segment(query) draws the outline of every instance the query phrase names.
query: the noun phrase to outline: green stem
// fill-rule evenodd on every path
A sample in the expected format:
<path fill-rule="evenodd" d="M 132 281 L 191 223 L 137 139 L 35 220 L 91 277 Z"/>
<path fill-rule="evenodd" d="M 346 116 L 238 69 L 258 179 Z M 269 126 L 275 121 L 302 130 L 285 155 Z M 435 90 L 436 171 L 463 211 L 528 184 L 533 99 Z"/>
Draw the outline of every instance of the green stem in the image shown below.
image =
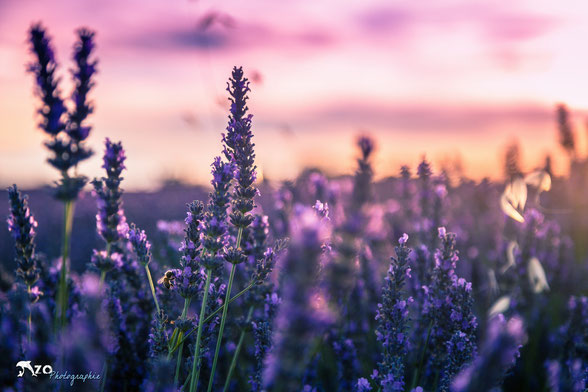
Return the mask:
<path fill-rule="evenodd" d="M 100 292 L 102 288 L 105 280 L 106 271 L 102 271 L 100 277 L 99 286 L 99 290 Z"/>
<path fill-rule="evenodd" d="M 252 281 L 247 287 L 242 290 L 237 294 L 230 299 L 229 304 L 233 302 L 247 292 L 256 285 L 256 281 Z M 205 324 L 208 322 L 220 312 L 223 310 L 225 305 L 224 304 L 218 308 L 206 317 L 203 322 Z M 171 349 L 171 353 L 178 349 L 180 343 L 183 343 L 192 333 L 196 331 L 196 328 L 194 328 L 184 336 L 182 340 L 178 343 Z M 172 337 L 173 339 L 173 334 Z"/>
<path fill-rule="evenodd" d="M 75 205 L 73 200 L 65 201 L 64 210 L 63 243 L 62 246 L 62 263 L 59 283 L 57 295 L 57 305 L 55 311 L 55 327 L 56 331 L 63 328 L 65 326 L 67 306 L 68 304 L 67 279 L 68 263 L 70 248 L 70 242 L 73 223 L 74 209 Z"/>
<path fill-rule="evenodd" d="M 215 353 L 212 367 L 208 385 L 207 392 L 210 392 L 214 383 L 214 377 L 221 345 L 228 308 L 228 304 L 224 307 L 221 319 L 216 345 Z M 231 270 L 226 293 L 225 298 L 225 302 L 228 302 L 230 299 L 230 295 L 236 269 L 236 264 L 233 264 Z M 240 234 L 242 229 L 240 229 L 238 234 Z"/>
<path fill-rule="evenodd" d="M 104 392 L 105 385 L 106 383 L 106 379 L 108 372 L 108 361 L 106 361 L 104 365 L 104 369 L 103 371 L 101 383 L 100 388 L 100 392 Z"/>
<path fill-rule="evenodd" d="M 224 386 L 222 391 L 227 391 L 229 386 L 232 375 L 236 366 L 238 357 L 240 353 L 241 348 L 243 344 L 245 335 L 245 328 L 241 332 L 237 346 L 234 353 L 228 373 L 226 377 Z M 246 327 L 251 320 L 254 308 L 253 306 L 250 306 L 247 317 L 245 323 Z"/>
<path fill-rule="evenodd" d="M 183 351 L 183 343 L 181 343 L 179 348 L 177 360 L 175 373 L 174 380 L 174 385 L 178 386 L 179 374 L 181 366 Z M 191 301 L 189 298 L 185 298 L 184 307 L 181 315 L 181 319 L 184 320 L 186 319 L 187 313 Z M 183 335 L 183 331 L 179 331 L 178 335 L 178 339 L 181 339 Z M 172 354 L 170 352 L 168 355 L 168 359 L 170 359 Z"/>
<path fill-rule="evenodd" d="M 198 326 L 197 336 L 195 345 L 194 354 L 193 365 L 190 380 L 190 392 L 195 392 L 197 387 L 200 371 L 200 347 L 201 343 L 203 322 L 207 304 L 208 296 L 211 280 L 212 271 L 209 269 L 207 269 L 206 274 L 206 280 L 205 284 L 203 297 L 199 319 Z"/>
<path fill-rule="evenodd" d="M 155 304 L 157 310 L 157 314 L 161 313 L 160 312 L 160 309 L 156 295 L 154 286 L 151 274 L 149 269 L 148 264 L 145 264 L 145 268 L 150 286 L 151 291 Z"/>
<path fill-rule="evenodd" d="M 420 357 L 418 366 L 413 376 L 413 379 L 411 385 L 411 390 L 415 388 L 418 384 L 419 379 L 421 370 L 423 365 L 425 355 L 429 342 L 431 332 L 433 324 L 431 321 L 428 327 L 427 334 L 427 335 L 424 346 L 421 352 L 421 356 Z"/>
<path fill-rule="evenodd" d="M 172 355 L 175 350 L 171 350 L 172 347 L 178 348 L 180 344 L 176 342 L 180 339 L 178 336 L 180 332 L 180 331 L 176 326 L 173 331 L 172 335 L 168 344 L 168 354 L 167 358 L 169 361 L 172 357 Z M 185 319 L 187 312 L 191 299 L 185 299 L 184 306 L 183 310 L 181 314 L 180 319 Z M 182 344 L 185 339 L 181 342 Z"/>
<path fill-rule="evenodd" d="M 224 328 L 225 323 L 228 310 L 229 302 L 231 298 L 230 296 L 235 273 L 236 269 L 236 264 L 233 264 L 231 270 L 224 303 L 226 304 L 223 309 L 223 313 L 221 319 L 216 345 L 215 353 L 207 390 L 207 392 L 210 392 L 214 383 L 214 377 L 219 354 L 223 336 Z M 239 227 L 236 242 L 236 249 L 239 249 L 240 247 L 243 231 L 243 227 Z"/>
<path fill-rule="evenodd" d="M 176 364 L 175 374 L 174 379 L 174 386 L 178 386 L 179 376 L 183 353 L 183 347 L 184 347 L 183 343 L 179 345 L 178 354 Z M 183 334 L 182 330 L 178 334 L 178 339 L 182 338 Z"/>
<path fill-rule="evenodd" d="M 175 345 L 177 338 L 178 330 L 179 329 L 175 328 L 170 338 L 168 345 L 168 359 L 171 358 L 171 354 L 177 349 L 179 345 Z M 174 346 L 174 350 L 170 349 Z"/>

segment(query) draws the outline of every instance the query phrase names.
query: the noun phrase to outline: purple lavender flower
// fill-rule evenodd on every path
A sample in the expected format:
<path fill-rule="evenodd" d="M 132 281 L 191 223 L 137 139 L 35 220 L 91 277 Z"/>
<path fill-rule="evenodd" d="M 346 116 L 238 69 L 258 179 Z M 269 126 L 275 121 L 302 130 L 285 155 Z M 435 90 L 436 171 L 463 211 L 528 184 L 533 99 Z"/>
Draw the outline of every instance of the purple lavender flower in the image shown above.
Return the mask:
<path fill-rule="evenodd" d="M 586 349 L 588 340 L 588 297 L 577 297 L 571 296 L 568 302 L 568 314 L 566 322 L 555 334 L 553 358 L 547 364 L 550 371 L 550 380 L 553 390 L 558 391 L 585 391 L 588 381 L 588 357 Z"/>
<path fill-rule="evenodd" d="M 357 392 L 368 392 L 372 390 L 372 388 L 368 380 L 364 378 L 359 378 L 357 381 L 357 383 L 354 390 Z"/>
<path fill-rule="evenodd" d="M 222 265 L 224 249 L 226 245 L 227 225 L 227 212 L 230 200 L 230 186 L 235 172 L 234 163 L 222 161 L 220 157 L 216 157 L 212 165 L 213 180 L 211 181 L 213 188 L 207 210 L 200 228 L 202 235 L 202 245 L 204 249 L 201 259 L 202 265 L 206 268 L 212 270 L 218 270 Z M 240 260 L 241 253 L 237 255 L 230 254 Z"/>
<path fill-rule="evenodd" d="M 358 138 L 357 143 L 361 154 L 358 160 L 357 158 L 358 168 L 355 175 L 352 199 L 354 208 L 358 209 L 371 199 L 372 195 L 371 185 L 373 177 L 373 171 L 371 163 L 371 156 L 375 147 L 373 139 L 367 136 L 362 136 Z"/>
<path fill-rule="evenodd" d="M 38 126 L 52 137 L 45 144 L 52 154 L 48 161 L 51 165 L 61 172 L 61 178 L 57 187 L 56 198 L 65 201 L 75 200 L 86 182 L 85 176 L 70 175 L 69 170 L 88 158 L 92 155 L 92 151 L 85 146 L 84 142 L 90 131 L 90 127 L 84 124 L 85 119 L 94 109 L 87 99 L 87 95 L 94 84 L 92 78 L 96 71 L 96 61 L 90 58 L 94 48 L 93 33 L 85 29 L 78 30 L 79 40 L 74 47 L 74 58 L 76 66 L 72 74 L 75 88 L 72 97 L 74 109 L 72 113 L 68 112 L 59 88 L 60 79 L 56 76 L 57 64 L 52 46 L 43 26 L 39 24 L 31 26 L 30 33 L 31 52 L 35 55 L 35 61 L 28 65 L 28 69 L 36 78 L 36 94 L 40 97 L 42 104 L 39 110 L 42 120 Z"/>
<path fill-rule="evenodd" d="M 256 173 L 254 145 L 252 141 L 251 122 L 252 116 L 247 114 L 246 102 L 248 98 L 247 94 L 250 90 L 248 79 L 244 77 L 242 68 L 234 67 L 232 77 L 229 81 L 227 89 L 230 95 L 231 106 L 227 131 L 223 136 L 223 141 L 225 145 L 224 153 L 226 158 L 236 166 L 235 176 L 237 183 L 234 190 L 232 200 L 232 211 L 230 217 L 231 222 L 238 228 L 244 228 L 250 225 L 254 218 L 249 213 L 255 206 L 253 199 L 257 193 L 257 188 L 253 185 L 256 179 Z"/>
<path fill-rule="evenodd" d="M 157 317 L 153 320 L 151 330 L 149 336 L 149 358 L 157 358 L 162 356 L 167 353 L 168 349 L 168 337 L 166 331 L 166 327 L 168 323 L 168 318 L 166 314 L 162 310 L 155 316 Z"/>
<path fill-rule="evenodd" d="M 317 199 L 313 207 L 316 212 L 320 216 L 325 219 L 329 219 L 329 208 L 328 203 L 324 203 Z"/>
<path fill-rule="evenodd" d="M 79 41 L 75 44 L 73 58 L 77 67 L 72 71 L 75 82 L 75 88 L 72 95 L 72 100 L 75 105 L 73 112 L 69 115 L 69 125 L 67 131 L 68 135 L 77 148 L 79 153 L 89 153 L 81 144 L 88 136 L 91 130 L 90 126 L 84 124 L 85 119 L 93 112 L 93 106 L 88 100 L 88 95 L 94 84 L 93 77 L 96 72 L 97 61 L 90 58 L 95 47 L 94 38 L 94 32 L 83 28 L 77 31 Z"/>
<path fill-rule="evenodd" d="M 257 260 L 263 257 L 267 249 L 267 242 L 269 234 L 269 217 L 264 215 L 255 214 L 253 222 L 248 229 L 243 231 L 243 238 L 242 243 L 244 244 L 243 249 L 244 254 L 247 256 L 247 264 L 248 268 L 255 266 Z"/>
<path fill-rule="evenodd" d="M 150 263 L 151 259 L 151 243 L 147 239 L 146 234 L 144 230 L 140 230 L 135 224 L 131 224 L 127 234 L 127 238 L 131 244 L 139 262 L 144 266 L 146 266 Z"/>
<path fill-rule="evenodd" d="M 417 174 L 421 183 L 421 186 L 419 198 L 421 211 L 421 216 L 425 217 L 429 216 L 431 207 L 430 202 L 432 195 L 432 190 L 430 185 L 430 181 L 432 174 L 431 166 L 427 160 L 423 158 L 419 165 L 417 170 Z"/>
<path fill-rule="evenodd" d="M 302 377 L 310 349 L 309 345 L 324 329 L 329 319 L 329 314 L 323 301 L 317 301 L 316 297 L 322 298 L 322 294 L 316 291 L 320 256 L 322 252 L 321 247 L 325 228 L 323 224 L 311 209 L 304 209 L 299 211 L 292 224 L 292 239 L 283 266 L 282 302 L 276 320 L 274 328 L 274 347 L 266 362 L 267 366 L 264 375 L 264 383 L 269 390 L 300 390 Z"/>
<path fill-rule="evenodd" d="M 10 205 L 10 214 L 7 220 L 9 229 L 15 242 L 16 260 L 18 267 L 16 273 L 30 289 L 35 284 L 39 277 L 39 273 L 36 266 L 35 247 L 34 240 L 37 223 L 28 206 L 27 196 L 22 196 L 16 185 L 8 188 L 8 193 Z"/>
<path fill-rule="evenodd" d="M 34 74 L 36 79 L 36 93 L 42 99 L 43 104 L 39 112 L 42 115 L 43 119 L 39 126 L 48 134 L 55 137 L 67 127 L 63 117 L 67 110 L 61 97 L 61 93 L 58 86 L 60 80 L 55 74 L 58 65 L 55 59 L 54 50 L 43 26 L 39 24 L 31 26 L 30 33 L 31 50 L 37 58 L 37 61 L 28 65 L 28 71 Z"/>
<path fill-rule="evenodd" d="M 267 294 L 265 299 L 264 316 L 260 320 L 252 322 L 252 326 L 255 343 L 255 368 L 253 373 L 249 379 L 252 391 L 261 391 L 263 384 L 262 376 L 266 357 L 272 346 L 273 324 L 278 308 L 281 303 L 281 300 L 277 293 Z"/>
<path fill-rule="evenodd" d="M 408 307 L 413 298 L 405 298 L 403 291 L 405 279 L 410 277 L 409 257 L 410 251 L 406 244 L 408 240 L 408 235 L 404 234 L 399 240 L 399 245 L 395 249 L 397 257 L 393 258 L 382 292 L 382 303 L 378 304 L 376 319 L 378 323 L 376 331 L 377 338 L 382 346 L 382 357 L 378 365 L 378 379 L 383 391 L 388 392 L 397 392 L 404 391 L 404 378 L 405 358 L 407 354 L 408 338 Z"/>
<path fill-rule="evenodd" d="M 506 372 L 514 366 L 515 362 L 519 355 L 519 350 L 526 338 L 522 320 L 517 315 L 506 321 L 503 315 L 498 315 L 490 320 L 487 329 L 486 336 L 482 345 L 479 355 L 471 365 L 461 371 L 455 378 L 451 386 L 451 392 L 458 392 L 491 391 L 497 386 L 501 384 Z"/>
<path fill-rule="evenodd" d="M 436 263 L 430 288 L 430 293 L 423 310 L 425 323 L 430 325 L 430 365 L 433 373 L 439 372 L 439 384 L 435 386 L 443 390 L 448 390 L 453 375 L 459 372 L 461 368 L 475 356 L 476 350 L 475 335 L 477 327 L 477 321 L 473 313 L 473 301 L 471 284 L 455 274 L 456 263 L 459 259 L 457 250 L 455 248 L 455 234 L 446 232 L 445 227 L 440 227 L 438 231 L 442 247 L 436 251 L 435 258 Z"/>
<path fill-rule="evenodd" d="M 182 269 L 170 271 L 166 272 L 166 275 L 171 272 L 177 282 L 176 286 L 180 295 L 184 298 L 191 298 L 198 294 L 201 289 L 202 282 L 201 263 L 200 255 L 202 251 L 202 238 L 201 231 L 205 217 L 204 204 L 198 200 L 188 204 L 188 209 L 187 216 L 185 220 L 186 226 L 184 240 L 179 250 L 183 253 L 180 262 Z"/>
<path fill-rule="evenodd" d="M 125 238 L 128 228 L 122 205 L 122 190 L 120 186 L 122 180 L 121 173 L 125 169 L 124 162 L 126 158 L 124 150 L 121 143 L 113 143 L 107 138 L 105 142 L 105 151 L 103 159 L 104 163 L 102 167 L 105 169 L 107 176 L 100 179 L 96 179 L 92 182 L 97 199 L 98 207 L 98 213 L 96 217 L 98 234 L 104 239 L 108 246 Z"/>
<path fill-rule="evenodd" d="M 99 251 L 94 249 L 91 257 L 91 261 L 92 265 L 102 272 L 107 272 L 115 268 L 121 268 L 123 263 L 123 256 L 121 253 L 115 252 Z"/>

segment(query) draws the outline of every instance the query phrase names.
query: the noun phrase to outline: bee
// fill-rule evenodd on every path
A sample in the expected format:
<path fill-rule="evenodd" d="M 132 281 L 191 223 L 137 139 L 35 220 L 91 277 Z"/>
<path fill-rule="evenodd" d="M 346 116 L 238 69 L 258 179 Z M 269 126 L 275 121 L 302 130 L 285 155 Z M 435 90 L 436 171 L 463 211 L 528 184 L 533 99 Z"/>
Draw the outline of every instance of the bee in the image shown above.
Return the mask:
<path fill-rule="evenodd" d="M 172 270 L 167 270 L 162 278 L 157 281 L 158 284 L 163 284 L 167 289 L 171 289 L 174 285 L 175 277 L 176 279 L 175 272 Z"/>

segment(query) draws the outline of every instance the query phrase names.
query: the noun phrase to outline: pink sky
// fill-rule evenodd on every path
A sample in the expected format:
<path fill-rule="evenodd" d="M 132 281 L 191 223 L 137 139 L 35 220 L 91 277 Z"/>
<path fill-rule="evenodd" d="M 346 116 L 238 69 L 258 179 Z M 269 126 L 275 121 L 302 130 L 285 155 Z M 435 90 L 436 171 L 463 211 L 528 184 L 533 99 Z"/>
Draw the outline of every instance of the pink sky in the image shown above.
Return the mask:
<path fill-rule="evenodd" d="M 459 153 L 467 175 L 499 177 L 502 173 L 501 151 L 515 136 L 521 144 L 525 166 L 529 169 L 540 163 L 547 152 L 554 153 L 556 169 L 566 167 L 556 142 L 554 104 L 565 101 L 572 110 L 581 149 L 585 146 L 584 116 L 588 94 L 583 82 L 588 65 L 588 52 L 583 49 L 583 38 L 588 36 L 588 25 L 583 18 L 588 12 L 586 1 L 557 2 L 542 0 L 501 2 L 457 1 L 418 2 L 364 1 L 192 1 L 186 0 L 0 1 L 0 185 L 16 182 L 25 186 L 49 182 L 58 176 L 45 162 L 47 154 L 42 146 L 43 134 L 35 128 L 34 114 L 37 103 L 32 94 L 32 77 L 24 72 L 29 56 L 25 33 L 32 22 L 42 21 L 53 37 L 65 82 L 76 28 L 84 25 L 97 31 L 99 72 L 93 97 L 96 107 L 90 144 L 98 153 L 80 169 L 90 177 L 98 175 L 104 137 L 123 141 L 128 155 L 127 189 L 153 189 L 162 177 L 174 176 L 201 183 L 209 181 L 208 169 L 213 157 L 220 152 L 220 134 L 226 126 L 227 107 L 225 85 L 232 65 L 243 65 L 248 75 L 258 74 L 261 80 L 252 84 L 251 99 L 258 163 L 265 176 L 274 179 L 291 178 L 305 165 L 318 165 L 335 174 L 353 170 L 354 138 L 361 132 L 373 134 L 379 142 L 375 165 L 379 177 L 396 173 L 403 162 L 415 166 L 423 153 L 436 164 Z"/>

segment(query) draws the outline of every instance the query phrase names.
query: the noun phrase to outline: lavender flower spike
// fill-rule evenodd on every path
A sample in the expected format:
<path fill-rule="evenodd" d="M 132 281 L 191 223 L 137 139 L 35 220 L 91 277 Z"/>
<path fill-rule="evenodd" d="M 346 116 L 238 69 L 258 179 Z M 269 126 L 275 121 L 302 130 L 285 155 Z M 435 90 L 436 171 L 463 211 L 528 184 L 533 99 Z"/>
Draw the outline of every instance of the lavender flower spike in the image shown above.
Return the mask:
<path fill-rule="evenodd" d="M 485 339 L 480 354 L 471 365 L 460 372 L 455 378 L 451 386 L 451 392 L 458 392 L 490 391 L 501 384 L 507 371 L 513 366 L 519 355 L 519 350 L 526 338 L 522 320 L 517 315 L 507 321 L 501 313 L 490 320 Z"/>
<path fill-rule="evenodd" d="M 435 372 L 439 372 L 439 384 L 435 387 L 442 391 L 448 391 L 453 376 L 459 372 L 463 366 L 476 355 L 476 343 L 475 335 L 477 327 L 477 320 L 473 313 L 472 284 L 456 275 L 456 263 L 459 259 L 456 247 L 456 236 L 452 233 L 448 233 L 444 227 L 438 227 L 438 233 L 441 244 L 435 255 L 435 264 L 429 297 L 426 301 L 423 311 L 426 323 L 430 325 L 430 365 Z"/>
<path fill-rule="evenodd" d="M 67 202 L 75 200 L 86 181 L 85 177 L 69 173 L 70 169 L 76 167 L 79 163 L 92 155 L 92 151 L 83 144 L 89 134 L 92 128 L 84 123 L 86 119 L 93 111 L 93 107 L 88 100 L 88 95 L 94 84 L 93 77 L 96 72 L 96 60 L 91 59 L 94 47 L 93 37 L 94 33 L 88 30 L 82 29 L 78 31 L 78 41 L 74 47 L 74 60 L 76 65 L 72 73 L 74 88 L 71 98 L 73 109 L 69 114 L 59 88 L 60 79 L 56 75 L 57 64 L 52 46 L 44 28 L 38 23 L 30 29 L 31 52 L 35 55 L 35 61 L 28 65 L 28 71 L 34 75 L 36 80 L 36 94 L 41 99 L 42 103 L 38 112 L 42 118 L 39 127 L 52 137 L 45 144 L 52 154 L 48 161 L 50 165 L 60 171 L 61 177 L 57 187 L 56 198 Z"/>
<path fill-rule="evenodd" d="M 214 377 L 224 330 L 228 308 L 236 266 L 246 260 L 241 247 L 243 231 L 253 222 L 254 218 L 251 213 L 255 205 L 253 200 L 258 191 L 254 185 L 256 178 L 256 172 L 254 146 L 251 129 L 251 115 L 246 114 L 248 109 L 246 105 L 247 94 L 250 90 L 248 79 L 244 77 L 242 68 L 234 67 L 227 89 L 230 94 L 231 105 L 227 133 L 223 137 L 225 157 L 236 166 L 235 177 L 236 181 L 231 202 L 232 208 L 230 216 L 230 221 L 238 230 L 235 246 L 228 249 L 225 258 L 232 266 L 227 287 L 225 301 L 226 305 L 223 309 L 211 373 L 207 390 L 211 392 L 214 382 Z M 196 386 L 191 385 L 191 391 L 195 390 Z"/>
<path fill-rule="evenodd" d="M 145 231 L 138 228 L 135 224 L 131 224 L 127 234 L 127 238 L 131 244 L 139 262 L 146 267 L 150 263 L 151 259 L 151 243 L 147 239 Z"/>
<path fill-rule="evenodd" d="M 39 111 L 43 118 L 42 122 L 39 125 L 46 133 L 54 137 L 64 130 L 66 126 L 63 116 L 67 111 L 64 103 L 60 95 L 60 91 L 58 87 L 59 78 L 55 74 L 57 66 L 53 48 L 43 26 L 39 24 L 32 26 L 30 33 L 31 51 L 37 56 L 37 61 L 28 65 L 28 71 L 34 74 L 36 81 L 36 94 L 42 99 L 42 105 Z"/>
<path fill-rule="evenodd" d="M 95 193 L 98 197 L 97 229 L 102 238 L 106 241 L 107 245 L 115 243 L 125 238 L 128 228 L 125 216 L 122 207 L 122 190 L 120 186 L 122 179 L 121 174 L 124 169 L 125 153 L 121 143 L 113 143 L 107 138 L 105 142 L 105 151 L 103 159 L 104 163 L 102 167 L 105 169 L 107 176 L 100 179 L 96 179 L 92 182 Z"/>
<path fill-rule="evenodd" d="M 35 284 L 39 277 L 39 273 L 36 267 L 35 254 L 35 246 L 34 241 L 37 224 L 29 209 L 26 195 L 22 196 L 16 185 L 11 186 L 8 191 L 10 206 L 10 214 L 7 220 L 9 229 L 15 242 L 16 260 L 18 267 L 16 272 L 18 277 L 21 278 L 27 287 L 31 287 Z"/>
<path fill-rule="evenodd" d="M 10 215 L 8 218 L 8 228 L 12 235 L 15 241 L 16 259 L 18 267 L 16 273 L 19 278 L 21 278 L 27 287 L 31 303 L 35 303 L 41 294 L 37 287 L 31 288 L 39 278 L 39 273 L 36 267 L 35 256 L 35 247 L 34 242 L 36 222 L 28 207 L 27 196 L 22 196 L 15 185 L 8 190 L 10 205 Z M 27 337 L 29 344 L 31 343 L 32 325 L 32 319 L 31 310 L 29 306 Z"/>
<path fill-rule="evenodd" d="M 71 140 L 79 149 L 85 153 L 92 153 L 84 148 L 80 145 L 88 136 L 91 130 L 90 126 L 84 124 L 85 119 L 93 112 L 93 105 L 88 100 L 88 93 L 94 85 L 93 77 L 96 72 L 97 60 L 90 58 L 95 46 L 94 39 L 94 32 L 87 29 L 81 29 L 77 32 L 79 40 L 75 45 L 73 58 L 77 67 L 72 71 L 72 75 L 75 82 L 75 88 L 72 94 L 72 100 L 75 105 L 73 112 L 69 116 L 69 124 L 67 132 Z"/>
<path fill-rule="evenodd" d="M 158 315 L 160 312 L 160 307 L 156 296 L 155 289 L 150 271 L 148 266 L 151 260 L 151 245 L 147 238 L 145 231 L 138 228 L 132 223 L 127 235 L 127 238 L 131 244 L 139 262 L 144 266 L 147 276 Z"/>
<path fill-rule="evenodd" d="M 251 122 L 252 115 L 247 115 L 248 108 L 246 104 L 249 90 L 249 80 L 245 78 L 241 67 L 235 67 L 232 72 L 232 77 L 229 82 L 227 89 L 230 94 L 231 106 L 227 133 L 222 137 L 225 145 L 224 154 L 227 159 L 234 162 L 236 166 L 236 177 L 237 183 L 233 195 L 232 205 L 233 209 L 229 219 L 237 228 L 245 228 L 253 221 L 253 217 L 249 213 L 255 206 L 253 199 L 257 193 L 257 189 L 253 185 L 257 176 L 256 172 L 254 146 L 252 141 Z"/>
<path fill-rule="evenodd" d="M 275 320 L 274 347 L 267 359 L 265 372 L 263 378 L 267 391 L 293 391 L 302 389 L 302 378 L 305 368 L 310 357 L 311 343 L 331 321 L 332 317 L 324 300 L 320 302 L 322 306 L 316 304 L 318 298 L 324 299 L 324 295 L 317 290 L 320 258 L 322 253 L 322 243 L 327 234 L 325 223 L 312 209 L 298 209 L 292 224 L 292 237 L 288 250 L 288 254 L 282 266 L 284 275 L 282 291 L 282 302 Z"/>
<path fill-rule="evenodd" d="M 376 331 L 377 338 L 383 348 L 381 360 L 378 364 L 378 378 L 383 392 L 399 392 L 404 390 L 404 378 L 405 358 L 407 353 L 408 333 L 407 327 L 408 321 L 408 304 L 412 303 L 412 298 L 404 299 L 403 290 L 406 278 L 410 278 L 409 255 L 411 251 L 406 245 L 408 238 L 408 234 L 404 234 L 399 240 L 399 245 L 394 249 L 398 258 L 393 258 L 382 292 L 382 303 L 378 304 L 376 319 L 378 323 Z"/>

